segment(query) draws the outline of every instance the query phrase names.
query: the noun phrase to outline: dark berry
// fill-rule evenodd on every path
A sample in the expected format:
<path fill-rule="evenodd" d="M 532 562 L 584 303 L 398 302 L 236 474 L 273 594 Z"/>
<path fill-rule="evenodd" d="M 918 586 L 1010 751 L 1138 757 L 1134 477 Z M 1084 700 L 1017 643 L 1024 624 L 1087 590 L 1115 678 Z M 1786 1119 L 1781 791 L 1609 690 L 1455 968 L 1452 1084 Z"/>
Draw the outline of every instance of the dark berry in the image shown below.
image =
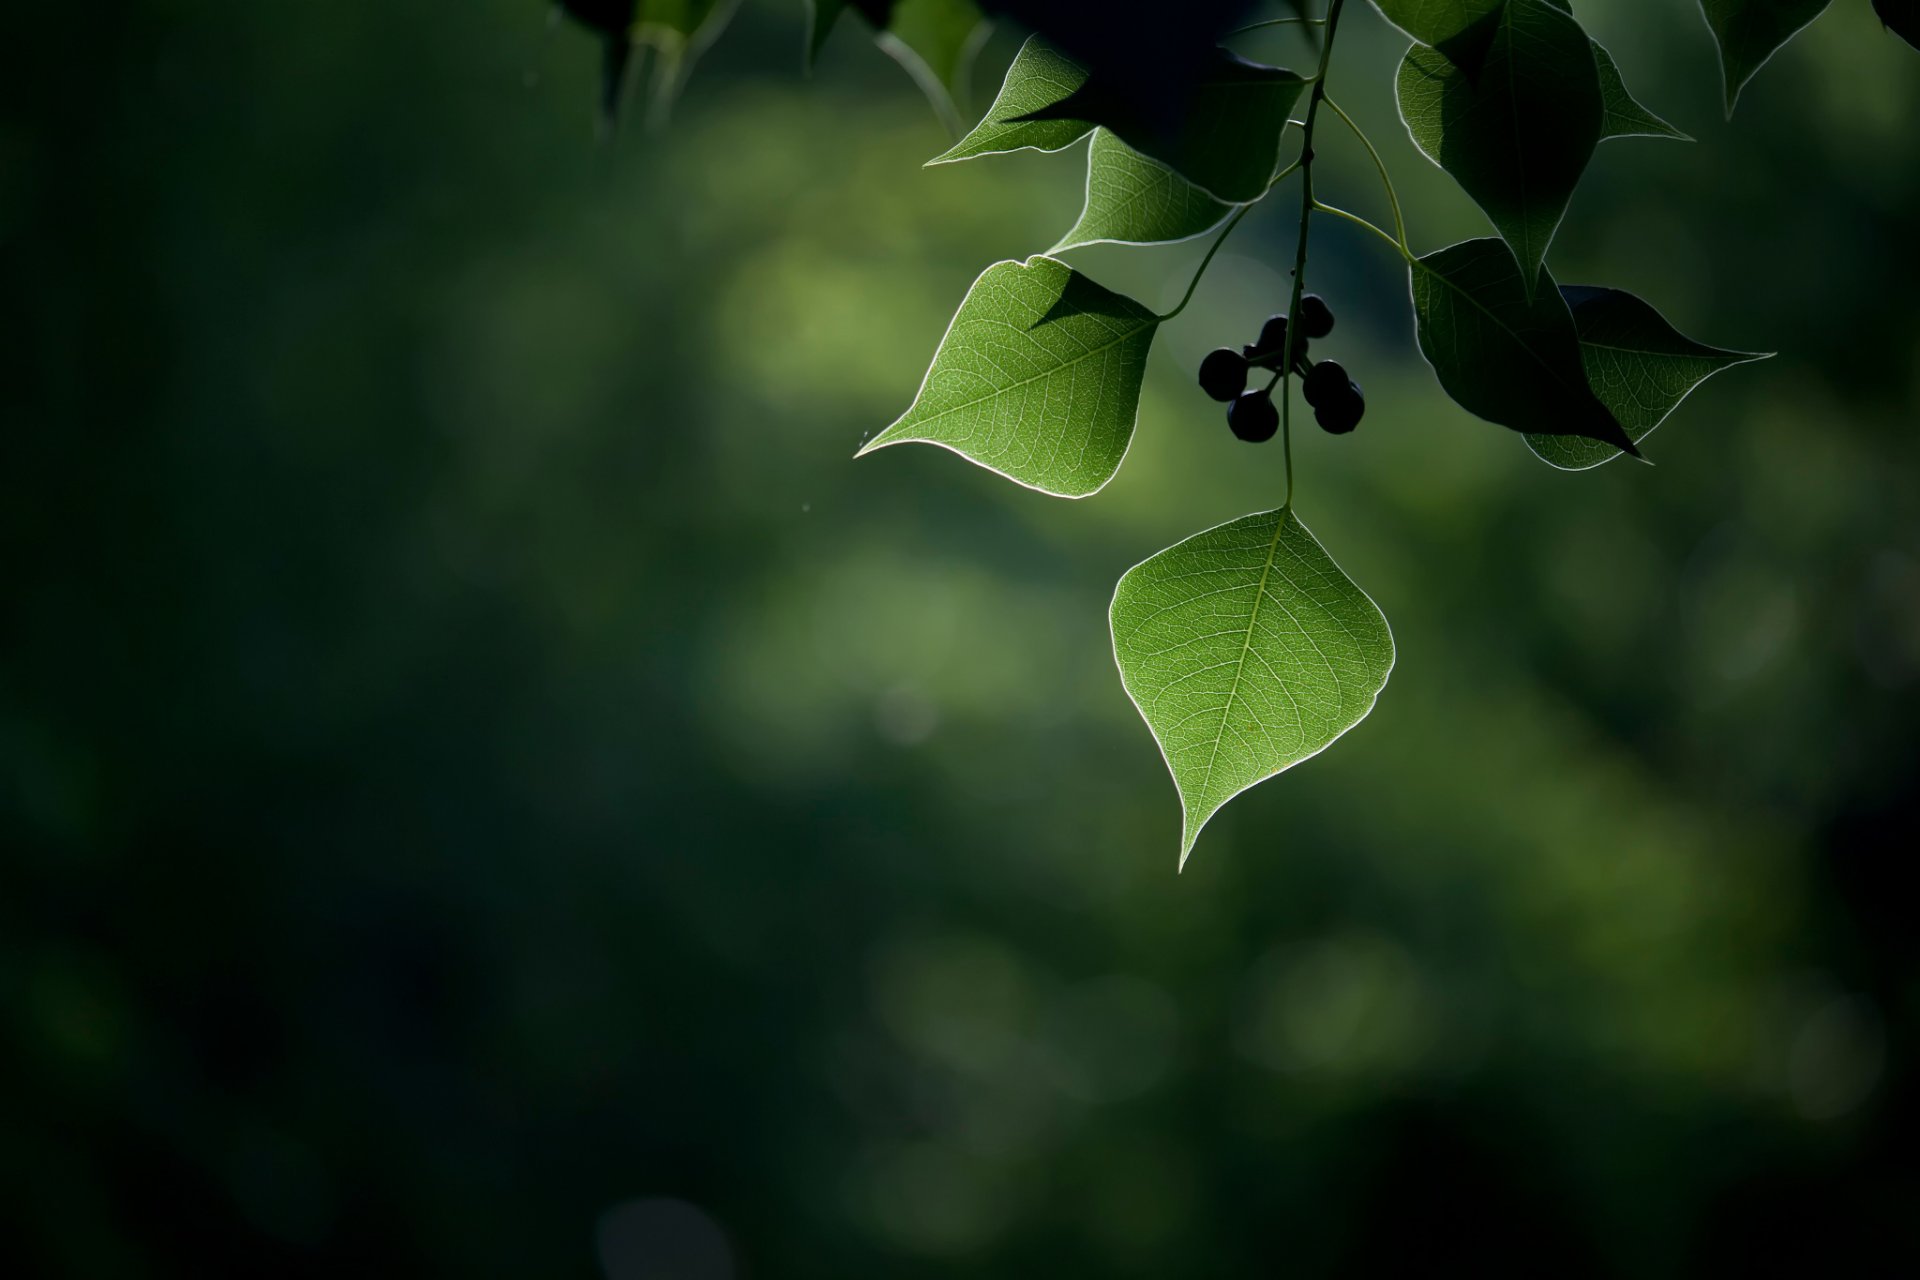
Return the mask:
<path fill-rule="evenodd" d="M 1203 360 L 1199 369 L 1199 385 L 1210 398 L 1222 402 L 1232 401 L 1245 389 L 1248 373 L 1248 362 L 1241 354 L 1227 348 L 1220 348 L 1209 353 Z"/>
<path fill-rule="evenodd" d="M 1329 359 L 1317 362 L 1305 376 L 1302 386 L 1303 395 L 1309 405 L 1318 406 L 1343 393 L 1351 382 L 1343 366 L 1337 361 Z"/>
<path fill-rule="evenodd" d="M 1318 294 L 1308 294 L 1301 298 L 1299 306 L 1300 333 L 1310 340 L 1323 338 L 1329 335 L 1334 326 L 1334 317 L 1326 302 Z"/>
<path fill-rule="evenodd" d="M 1358 384 L 1349 382 L 1344 390 L 1315 407 L 1316 421 L 1327 431 L 1334 434 L 1342 434 L 1353 431 L 1364 415 L 1364 396 Z"/>
<path fill-rule="evenodd" d="M 1255 346 L 1260 353 L 1271 361 L 1276 361 L 1281 355 L 1286 344 L 1289 321 L 1286 315 L 1280 314 L 1270 317 L 1264 324 Z"/>
<path fill-rule="evenodd" d="M 1279 414 L 1266 390 L 1252 390 L 1245 392 L 1236 398 L 1228 410 L 1228 421 L 1233 432 L 1240 440 L 1257 443 L 1271 439 L 1278 430 Z"/>

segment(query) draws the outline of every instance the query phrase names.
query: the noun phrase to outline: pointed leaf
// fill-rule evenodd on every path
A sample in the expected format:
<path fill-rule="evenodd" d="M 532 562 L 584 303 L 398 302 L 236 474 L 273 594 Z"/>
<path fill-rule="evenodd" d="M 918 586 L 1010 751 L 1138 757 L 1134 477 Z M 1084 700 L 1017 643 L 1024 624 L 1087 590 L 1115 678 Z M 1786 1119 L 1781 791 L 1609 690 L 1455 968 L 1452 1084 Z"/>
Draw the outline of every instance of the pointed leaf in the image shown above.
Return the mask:
<path fill-rule="evenodd" d="M 1720 370 L 1766 356 L 1723 350 L 1700 344 L 1679 334 L 1651 305 L 1625 291 L 1602 287 L 1565 285 L 1558 290 L 1570 308 L 1580 340 L 1583 363 L 1590 386 L 1636 442 L 1646 437 L 1701 383 Z M 1590 468 L 1619 456 L 1615 448 L 1577 437 L 1528 434 L 1527 444 L 1543 460 L 1566 471 Z"/>
<path fill-rule="evenodd" d="M 1873 0 L 1874 11 L 1885 26 L 1915 48 L 1920 49 L 1920 0 Z"/>
<path fill-rule="evenodd" d="M 1086 195 L 1083 211 L 1075 225 L 1050 252 L 1093 243 L 1151 244 L 1172 243 L 1201 235 L 1219 225 L 1237 207 L 1215 200 L 1161 163 L 1139 154 L 1105 129 L 1097 129 L 1089 147 Z"/>
<path fill-rule="evenodd" d="M 1374 0 L 1375 7 L 1392 23 L 1421 43 L 1435 48 L 1464 69 L 1477 71 L 1493 24 L 1506 0 Z"/>
<path fill-rule="evenodd" d="M 1082 497 L 1101 489 L 1117 470 L 1132 440 L 1146 358 L 1159 317 L 1131 299 L 1108 290 L 1056 260 L 1037 255 L 1024 262 L 995 263 L 977 279 L 958 309 L 909 410 L 859 451 L 860 456 L 891 444 L 916 441 L 939 445 L 1016 482 L 1056 496 Z"/>
<path fill-rule="evenodd" d="M 1702 12 L 1717 42 L 1721 60 L 1725 109 L 1730 119 L 1743 87 L 1773 54 L 1826 9 L 1831 0 L 1700 0 Z"/>
<path fill-rule="evenodd" d="M 1543 268 L 1536 287 L 1529 291 L 1506 244 L 1491 238 L 1466 241 L 1419 258 L 1409 267 L 1418 343 L 1447 394 L 1470 413 L 1520 432 L 1589 438 L 1637 455 L 1638 451 L 1612 413 L 1589 388 L 1577 332 L 1568 306 Z"/>
<path fill-rule="evenodd" d="M 1180 794 L 1184 816 L 1180 858 L 1183 865 L 1203 825 L 1238 793 L 1320 752 L 1369 713 L 1395 662 L 1395 649 L 1388 623 L 1372 600 L 1344 574 L 1290 509 L 1251 515 L 1200 533 L 1137 564 L 1119 580 L 1110 611 L 1114 650 L 1123 683 L 1161 748 Z"/>
<path fill-rule="evenodd" d="M 954 146 L 927 164 L 940 164 L 1025 149 L 1051 152 L 1066 148 L 1092 130 L 1091 122 L 1076 120 L 1030 120 L 1021 118 L 1067 98 L 1088 78 L 1084 69 L 1036 37 L 1026 39 L 1008 69 L 999 92 L 981 121 Z"/>
<path fill-rule="evenodd" d="M 1025 119 L 1037 121 L 1083 120 L 1106 127 L 1133 148 L 1165 164 L 1216 199 L 1242 204 L 1263 196 L 1273 175 L 1282 131 L 1305 82 L 1287 69 L 1249 61 L 1222 49 L 1214 49 L 1189 85 L 1183 108 L 1168 114 L 1162 103 L 1138 101 L 1126 88 L 1091 77 L 1066 97 L 1029 112 Z"/>
<path fill-rule="evenodd" d="M 1530 278 L 1541 262 L 1602 131 L 1604 104 L 1592 42 L 1570 15 L 1541 0 L 1509 0 L 1494 24 L 1482 68 L 1472 75 L 1432 48 L 1414 46 L 1403 59 L 1397 79 L 1400 110 L 1414 141 L 1431 160 L 1445 169 L 1480 206 L 1513 249 Z"/>
<path fill-rule="evenodd" d="M 650 73 L 648 123 L 661 125 L 681 92 L 696 60 L 724 29 L 738 6 L 740 0 L 648 0 L 639 7 L 629 32 L 632 43 L 650 45 L 657 51 Z"/>
<path fill-rule="evenodd" d="M 1594 40 L 1592 47 L 1601 87 L 1604 110 L 1601 140 L 1632 136 L 1659 137 L 1692 141 L 1690 136 L 1647 109 L 1635 99 L 1625 85 L 1617 63 L 1603 46 Z"/>

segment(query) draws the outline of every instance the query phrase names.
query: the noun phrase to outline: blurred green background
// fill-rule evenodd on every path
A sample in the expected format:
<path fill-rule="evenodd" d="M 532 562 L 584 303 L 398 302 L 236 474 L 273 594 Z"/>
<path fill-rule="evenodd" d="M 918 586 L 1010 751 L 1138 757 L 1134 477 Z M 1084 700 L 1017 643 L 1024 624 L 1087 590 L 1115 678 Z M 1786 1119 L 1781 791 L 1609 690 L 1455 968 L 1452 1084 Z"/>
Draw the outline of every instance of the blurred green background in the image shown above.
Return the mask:
<path fill-rule="evenodd" d="M 800 0 L 749 0 L 662 132 L 594 141 L 598 48 L 527 0 L 311 5 L 144 2 L 19 9 L 0 125 L 4 597 L 0 678 L 0 1231 L 34 1276 L 1093 1276 L 1907 1274 L 1920 1262 L 1920 939 L 1913 929 L 1920 708 L 1920 59 L 1845 2 L 1774 60 L 1725 124 L 1711 40 L 1690 2 L 1583 5 L 1641 99 L 1700 139 L 1603 143 L 1555 251 L 1559 278 L 1632 288 L 1698 339 L 1780 356 L 1708 382 L 1648 444 L 1659 465 L 1561 474 L 1446 401 L 1413 348 L 1404 277 L 1379 243 L 1331 220 L 1316 227 L 1313 282 L 1342 317 L 1330 346 L 1370 393 L 1359 433 L 1297 440 L 1300 512 L 1393 622 L 1401 660 L 1375 714 L 1333 750 L 1234 802 L 1177 877 L 1175 792 L 1112 667 L 1104 607 L 1122 570 L 1185 534 L 1278 501 L 1279 451 L 1238 444 L 1190 380 L 1199 357 L 1281 308 L 1293 199 L 1249 219 L 1153 354 L 1136 446 L 1118 480 L 1091 502 L 1042 499 L 931 448 L 849 455 L 908 403 L 953 307 L 982 266 L 1050 245 L 1078 209 L 1080 151 L 922 170 L 945 137 L 908 78 L 848 24 L 805 80 Z M 1402 40 L 1352 5 L 1334 83 L 1398 174 L 1417 250 L 1486 232 L 1475 210 L 1405 139 L 1388 88 Z M 1083 270 L 1164 308 L 1198 257 L 1194 246 L 1078 253 Z M 1335 130 L 1322 150 L 1330 198 L 1384 216 L 1365 155 Z M 976 110 L 1019 39 L 1001 30 L 981 54 Z M 1241 48 L 1298 65 L 1299 48 L 1269 34 Z"/>

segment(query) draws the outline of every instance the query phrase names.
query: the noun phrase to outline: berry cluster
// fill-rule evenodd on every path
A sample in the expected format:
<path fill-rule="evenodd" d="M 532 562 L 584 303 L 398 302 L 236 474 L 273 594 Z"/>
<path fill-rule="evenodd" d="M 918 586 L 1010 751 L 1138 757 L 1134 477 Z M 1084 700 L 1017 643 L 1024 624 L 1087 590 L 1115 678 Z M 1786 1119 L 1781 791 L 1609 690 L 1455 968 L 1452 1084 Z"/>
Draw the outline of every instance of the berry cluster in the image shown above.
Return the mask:
<path fill-rule="evenodd" d="M 1204 359 L 1199 370 L 1199 385 L 1211 399 L 1228 403 L 1228 422 L 1237 438 L 1251 443 L 1272 439 L 1280 423 L 1271 394 L 1280 377 L 1279 366 L 1286 354 L 1290 318 L 1283 314 L 1268 318 L 1256 342 L 1236 351 L 1229 348 L 1216 349 Z M 1334 325 L 1334 316 L 1322 297 L 1310 293 L 1301 298 L 1298 317 L 1300 340 L 1294 352 L 1294 370 L 1303 376 L 1303 394 L 1320 425 L 1331 434 L 1352 432 L 1364 414 L 1364 394 L 1336 360 L 1311 361 L 1306 354 L 1306 343 L 1329 335 Z M 1248 390 L 1247 383 L 1252 368 L 1268 369 L 1274 375 L 1263 388 Z"/>

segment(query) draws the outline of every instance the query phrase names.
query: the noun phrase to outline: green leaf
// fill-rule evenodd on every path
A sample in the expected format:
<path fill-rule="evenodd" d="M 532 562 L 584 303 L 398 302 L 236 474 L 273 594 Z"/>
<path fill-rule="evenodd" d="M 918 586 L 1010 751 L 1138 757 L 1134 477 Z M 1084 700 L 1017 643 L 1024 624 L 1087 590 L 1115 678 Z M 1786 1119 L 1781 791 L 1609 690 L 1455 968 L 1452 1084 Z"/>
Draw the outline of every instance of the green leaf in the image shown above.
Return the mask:
<path fill-rule="evenodd" d="M 1282 131 L 1305 83 L 1295 72 L 1255 62 L 1216 48 L 1192 83 L 1183 109 L 1169 115 L 1162 104 L 1143 106 L 1122 89 L 1090 77 L 1066 97 L 1025 113 L 1030 121 L 1084 121 L 1106 127 L 1133 148 L 1164 163 L 1217 200 L 1245 204 L 1265 194 L 1275 168 Z"/>
<path fill-rule="evenodd" d="M 1530 277 L 1540 264 L 1601 133 L 1605 110 L 1592 42 L 1570 15 L 1541 0 L 1509 0 L 1494 25 L 1481 69 L 1472 75 L 1435 50 L 1415 45 L 1404 57 L 1396 80 L 1400 110 L 1415 143 L 1477 202 L 1512 248 Z"/>
<path fill-rule="evenodd" d="M 1724 368 L 1768 357 L 1707 347 L 1681 335 L 1648 303 L 1625 291 L 1602 287 L 1565 285 L 1558 290 L 1572 311 L 1588 383 L 1636 443 L 1646 437 L 1701 383 Z M 1614 448 L 1576 437 L 1529 434 L 1527 444 L 1542 459 L 1561 469 L 1581 471 L 1619 456 Z"/>
<path fill-rule="evenodd" d="M 936 444 L 1023 485 L 1061 497 L 1084 497 L 1102 488 L 1117 470 L 1132 440 L 1145 361 L 1160 318 L 1131 299 L 1108 290 L 1055 259 L 1037 255 L 1023 263 L 1008 261 L 990 266 L 970 288 L 939 347 L 911 408 L 855 455 L 911 440 Z"/>
<path fill-rule="evenodd" d="M 1244 517 L 1186 539 L 1133 567 L 1119 580 L 1109 614 L 1115 655 L 1125 688 L 1146 721 L 1172 773 L 1185 812 L 1179 859 L 1184 863 L 1206 821 L 1238 793 L 1320 752 L 1369 714 L 1395 663 L 1394 643 L 1386 620 L 1372 600 L 1346 576 L 1289 508 Z"/>
<path fill-rule="evenodd" d="M 808 0 L 809 22 L 805 53 L 805 65 L 810 72 L 827 39 L 846 7 L 846 0 Z"/>
<path fill-rule="evenodd" d="M 1392 23 L 1421 43 L 1435 48 L 1464 69 L 1475 70 L 1484 54 L 1488 36 L 1505 0 L 1374 0 L 1375 7 Z"/>
<path fill-rule="evenodd" d="M 1086 81 L 1087 71 L 1036 37 L 1026 39 L 1008 68 L 998 94 L 981 121 L 949 150 L 927 162 L 930 166 L 1019 150 L 1059 151 L 1085 136 L 1093 127 L 1090 122 L 1074 120 L 1030 120 L 1021 118 L 1066 98 Z"/>
<path fill-rule="evenodd" d="M 1826 9 L 1831 0 L 1700 0 L 1702 12 L 1719 45 L 1726 113 L 1730 119 L 1742 89 L 1773 54 Z"/>
<path fill-rule="evenodd" d="M 1588 384 L 1578 335 L 1570 310 L 1544 268 L 1537 273 L 1536 287 L 1529 289 L 1505 243 L 1485 237 L 1460 243 L 1419 258 L 1409 266 L 1418 345 L 1450 398 L 1476 416 L 1520 432 L 1593 439 L 1638 456 L 1638 449 Z"/>
<path fill-rule="evenodd" d="M 1920 0 L 1873 0 L 1874 11 L 1886 27 L 1915 48 L 1920 49 Z"/>
<path fill-rule="evenodd" d="M 875 35 L 875 43 L 906 70 L 925 93 L 946 126 L 957 136 L 963 124 L 956 102 L 966 100 L 965 81 L 974 57 L 990 30 L 974 0 L 893 0 L 886 28 Z"/>
<path fill-rule="evenodd" d="M 1604 108 L 1601 139 L 1635 136 L 1658 137 L 1692 141 L 1690 136 L 1647 109 L 1635 99 L 1625 85 L 1617 63 L 1603 46 L 1594 40 L 1592 47 L 1599 78 Z"/>
<path fill-rule="evenodd" d="M 1171 243 L 1192 238 L 1217 227 L 1237 207 L 1216 200 L 1159 162 L 1139 154 L 1105 129 L 1096 129 L 1089 147 L 1086 197 L 1081 217 L 1050 252 L 1096 243 L 1149 244 Z"/>

